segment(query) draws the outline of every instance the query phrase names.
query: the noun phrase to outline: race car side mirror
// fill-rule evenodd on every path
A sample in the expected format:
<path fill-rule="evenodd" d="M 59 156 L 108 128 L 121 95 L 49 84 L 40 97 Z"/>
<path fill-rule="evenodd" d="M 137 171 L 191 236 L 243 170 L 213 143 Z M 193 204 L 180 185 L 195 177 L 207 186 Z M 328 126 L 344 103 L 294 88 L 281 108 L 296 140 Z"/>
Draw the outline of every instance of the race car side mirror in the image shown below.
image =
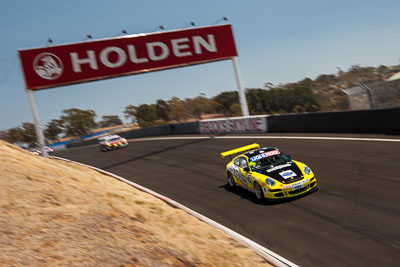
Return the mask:
<path fill-rule="evenodd" d="M 243 170 L 246 172 L 250 172 L 250 168 L 249 167 L 245 167 Z"/>

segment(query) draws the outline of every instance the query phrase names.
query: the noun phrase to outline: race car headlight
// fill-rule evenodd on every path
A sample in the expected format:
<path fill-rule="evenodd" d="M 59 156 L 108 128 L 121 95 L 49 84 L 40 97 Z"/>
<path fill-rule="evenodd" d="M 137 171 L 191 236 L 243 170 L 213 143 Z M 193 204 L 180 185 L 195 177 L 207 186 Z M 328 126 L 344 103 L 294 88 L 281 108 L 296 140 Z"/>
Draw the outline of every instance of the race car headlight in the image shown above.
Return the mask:
<path fill-rule="evenodd" d="M 265 183 L 270 186 L 274 186 L 275 185 L 275 181 L 271 178 L 266 178 Z"/>
<path fill-rule="evenodd" d="M 310 173 L 311 175 L 311 170 L 308 166 L 304 166 L 303 169 L 304 172 L 309 175 Z"/>

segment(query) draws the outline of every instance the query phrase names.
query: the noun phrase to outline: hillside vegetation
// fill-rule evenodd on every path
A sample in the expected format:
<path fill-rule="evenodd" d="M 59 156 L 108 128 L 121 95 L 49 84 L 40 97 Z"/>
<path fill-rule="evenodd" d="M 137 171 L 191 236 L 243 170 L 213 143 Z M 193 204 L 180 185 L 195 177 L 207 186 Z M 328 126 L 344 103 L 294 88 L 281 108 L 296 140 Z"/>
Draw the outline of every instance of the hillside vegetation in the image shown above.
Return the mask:
<path fill-rule="evenodd" d="M 173 208 L 162 201 L 113 178 L 101 174 L 93 170 L 75 164 L 36 156 L 0 140 L 0 266 L 271 266 L 251 250 L 231 238 L 223 232 L 216 229 L 179 209 Z"/>
<path fill-rule="evenodd" d="M 365 89 L 359 88 L 361 93 L 357 95 L 352 95 L 353 99 L 349 100 L 348 92 L 342 91 L 362 84 L 370 88 L 375 108 L 388 108 L 400 106 L 400 82 L 386 82 L 387 78 L 400 70 L 400 65 L 396 66 L 362 67 L 358 65 L 353 65 L 346 71 L 339 69 L 336 74 L 322 74 L 314 79 L 305 78 L 298 82 L 275 85 L 267 82 L 262 88 L 246 88 L 246 94 L 250 115 L 329 111 L 348 110 L 355 107 L 366 109 L 372 107 L 369 102 L 368 94 Z M 209 98 L 202 94 L 193 98 L 181 99 L 177 97 L 173 97 L 169 100 L 158 99 L 154 104 L 128 105 L 123 112 L 126 119 L 130 120 L 132 124 L 140 127 L 202 119 L 211 114 L 221 116 L 242 116 L 237 90 L 233 89 Z M 70 108 L 62 111 L 60 118 L 51 120 L 45 127 L 44 133 L 48 144 L 62 137 L 79 137 L 100 128 L 120 126 L 122 122 L 117 115 L 102 116 L 102 120 L 96 121 L 96 112 L 92 110 L 82 110 L 75 108 Z M 0 131 L 0 139 L 15 143 L 26 143 L 32 146 L 36 139 L 34 125 L 25 121 L 20 127 L 16 127 L 6 130 Z"/>

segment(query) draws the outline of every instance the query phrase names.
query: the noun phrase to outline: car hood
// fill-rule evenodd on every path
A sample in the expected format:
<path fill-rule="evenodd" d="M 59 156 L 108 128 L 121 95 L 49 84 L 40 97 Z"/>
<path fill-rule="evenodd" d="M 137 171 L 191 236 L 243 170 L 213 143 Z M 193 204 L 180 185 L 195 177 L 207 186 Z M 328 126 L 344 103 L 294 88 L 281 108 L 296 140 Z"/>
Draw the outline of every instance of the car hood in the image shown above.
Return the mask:
<path fill-rule="evenodd" d="M 295 162 L 291 161 L 286 162 L 286 163 L 272 167 L 273 168 L 266 169 L 260 172 L 259 173 L 272 178 L 280 182 L 285 184 L 294 182 L 300 180 L 304 178 L 304 176 L 302 172 Z"/>
<path fill-rule="evenodd" d="M 113 141 L 108 141 L 100 142 L 100 144 L 105 144 L 106 145 L 113 144 L 117 144 L 125 141 L 123 140 L 111 140 Z"/>

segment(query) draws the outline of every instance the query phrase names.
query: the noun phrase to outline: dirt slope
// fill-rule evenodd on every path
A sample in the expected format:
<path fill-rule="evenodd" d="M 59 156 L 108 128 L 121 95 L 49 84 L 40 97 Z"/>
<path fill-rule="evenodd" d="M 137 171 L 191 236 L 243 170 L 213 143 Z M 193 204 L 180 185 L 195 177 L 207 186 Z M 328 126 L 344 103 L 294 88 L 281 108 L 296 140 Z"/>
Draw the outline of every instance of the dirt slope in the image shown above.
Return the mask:
<path fill-rule="evenodd" d="M 220 231 L 178 209 L 171 207 L 160 200 L 121 182 L 92 170 L 70 163 L 40 157 L 0 141 L 0 266 L 184 266 L 269 266 L 261 257 Z"/>

